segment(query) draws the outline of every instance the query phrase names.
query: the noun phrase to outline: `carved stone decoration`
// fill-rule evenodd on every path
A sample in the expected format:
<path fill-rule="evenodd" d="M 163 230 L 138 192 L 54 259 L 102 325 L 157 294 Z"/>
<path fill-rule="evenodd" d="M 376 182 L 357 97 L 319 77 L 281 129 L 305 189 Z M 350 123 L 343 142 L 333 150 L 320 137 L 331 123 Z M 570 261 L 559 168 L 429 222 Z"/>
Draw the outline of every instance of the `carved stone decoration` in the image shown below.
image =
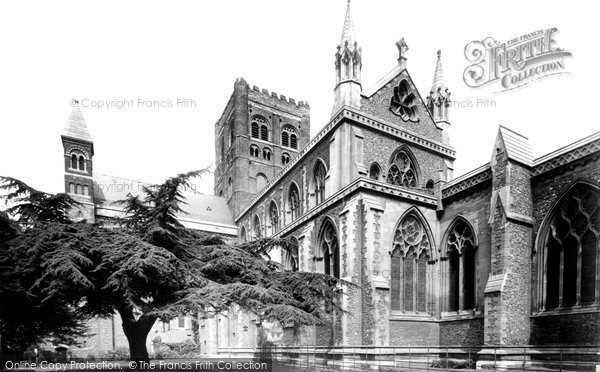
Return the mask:
<path fill-rule="evenodd" d="M 347 258 L 348 260 L 347 247 L 348 229 L 347 222 L 348 214 L 344 213 L 341 217 L 340 221 L 341 227 L 341 231 L 342 237 L 341 235 L 342 247 L 342 277 L 346 277 L 348 275 L 347 270 Z"/>
<path fill-rule="evenodd" d="M 418 99 L 414 92 L 410 84 L 406 79 L 402 79 L 398 86 L 394 87 L 393 95 L 390 101 L 390 110 L 404 121 L 419 122 L 418 114 L 419 112 L 418 105 Z"/>
<path fill-rule="evenodd" d="M 373 244 L 372 242 L 373 250 L 372 266 L 373 268 L 373 275 L 378 276 L 381 274 L 381 264 L 383 260 L 381 249 L 380 239 L 381 231 L 381 219 L 382 213 L 379 211 L 375 211 L 373 215 Z"/>

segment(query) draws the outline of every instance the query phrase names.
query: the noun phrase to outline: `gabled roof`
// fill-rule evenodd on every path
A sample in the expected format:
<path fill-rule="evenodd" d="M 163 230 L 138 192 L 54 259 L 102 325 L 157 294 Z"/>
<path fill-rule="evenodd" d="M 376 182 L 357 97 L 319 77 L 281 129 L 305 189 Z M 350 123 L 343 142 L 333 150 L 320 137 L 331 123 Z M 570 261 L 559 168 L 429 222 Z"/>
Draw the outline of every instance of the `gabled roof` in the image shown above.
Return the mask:
<path fill-rule="evenodd" d="M 179 218 L 217 224 L 235 225 L 225 198 L 201 193 L 191 189 L 187 189 L 182 192 L 187 204 L 181 206 L 185 213 L 178 215 Z M 114 202 L 128 198 L 128 194 L 144 196 L 143 187 L 152 185 L 151 183 L 119 177 L 95 173 L 93 177 L 94 185 L 94 202 L 101 207 L 117 209 L 122 207 Z"/>
<path fill-rule="evenodd" d="M 506 152 L 508 159 L 521 163 L 529 167 L 533 167 L 533 155 L 528 138 L 504 126 L 500 125 L 497 137 L 496 144 L 497 147 L 502 144 Z"/>
<path fill-rule="evenodd" d="M 66 123 L 61 135 L 68 138 L 77 139 L 89 142 L 92 142 L 92 138 L 87 127 L 86 123 L 77 101 L 73 100 L 74 105 L 71 113 Z"/>

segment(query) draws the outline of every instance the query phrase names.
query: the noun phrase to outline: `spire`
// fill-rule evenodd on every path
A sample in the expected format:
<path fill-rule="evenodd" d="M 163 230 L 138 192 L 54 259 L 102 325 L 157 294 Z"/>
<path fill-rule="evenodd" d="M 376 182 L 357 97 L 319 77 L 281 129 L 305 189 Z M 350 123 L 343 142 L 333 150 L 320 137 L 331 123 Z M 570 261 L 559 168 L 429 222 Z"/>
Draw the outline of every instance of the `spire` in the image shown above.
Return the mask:
<path fill-rule="evenodd" d="M 335 55 L 335 63 L 336 85 L 334 89 L 335 95 L 335 100 L 332 115 L 344 106 L 360 108 L 361 80 L 361 71 L 362 67 L 361 50 L 356 39 L 354 31 L 354 27 L 351 15 L 351 2 L 348 0 L 345 18 L 340 43 L 337 47 Z"/>
<path fill-rule="evenodd" d="M 86 125 L 85 120 L 79 106 L 79 101 L 72 99 L 71 101 L 72 111 L 66 123 L 61 135 L 72 139 L 81 140 L 88 142 L 92 142 L 92 138 Z"/>
<path fill-rule="evenodd" d="M 441 50 L 437 50 L 437 61 L 431 91 L 434 92 L 438 90 L 438 88 L 442 88 L 443 91 L 446 87 L 446 83 L 443 75 L 443 71 L 441 59 Z"/>
<path fill-rule="evenodd" d="M 351 46 L 354 44 L 355 40 L 354 26 L 351 14 L 351 0 L 347 0 L 347 7 L 345 19 L 341 38 L 340 42 L 340 46 L 344 46 L 346 41 L 348 41 L 348 45 Z"/>

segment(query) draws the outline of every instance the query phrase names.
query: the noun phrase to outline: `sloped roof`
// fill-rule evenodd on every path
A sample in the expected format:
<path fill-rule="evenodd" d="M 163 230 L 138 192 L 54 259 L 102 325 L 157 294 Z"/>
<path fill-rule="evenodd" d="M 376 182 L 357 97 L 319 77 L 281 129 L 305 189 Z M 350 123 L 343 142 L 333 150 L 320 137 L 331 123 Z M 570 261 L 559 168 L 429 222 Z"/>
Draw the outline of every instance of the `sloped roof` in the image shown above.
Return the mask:
<path fill-rule="evenodd" d="M 71 101 L 76 103 L 73 107 L 72 111 L 68 119 L 62 132 L 62 136 L 71 138 L 76 139 L 92 142 L 92 138 L 87 127 L 86 123 L 77 101 Z"/>
<path fill-rule="evenodd" d="M 354 44 L 355 39 L 355 35 L 354 26 L 351 14 L 351 4 L 349 0 L 347 2 L 347 8 L 344 23 L 340 44 L 342 47 L 347 40 L 350 47 Z"/>
<path fill-rule="evenodd" d="M 182 213 L 177 217 L 218 224 L 235 225 L 225 198 L 201 193 L 191 189 L 186 189 L 183 192 L 186 204 L 181 207 L 187 213 Z M 143 189 L 146 186 L 151 186 L 151 183 L 114 176 L 95 173 L 93 178 L 94 184 L 94 203 L 107 207 L 118 208 L 120 207 L 114 202 L 128 198 L 128 194 L 144 196 Z"/>
<path fill-rule="evenodd" d="M 502 140 L 509 159 L 519 162 L 530 167 L 533 166 L 533 155 L 528 138 L 500 124 L 498 136 L 500 136 Z"/>

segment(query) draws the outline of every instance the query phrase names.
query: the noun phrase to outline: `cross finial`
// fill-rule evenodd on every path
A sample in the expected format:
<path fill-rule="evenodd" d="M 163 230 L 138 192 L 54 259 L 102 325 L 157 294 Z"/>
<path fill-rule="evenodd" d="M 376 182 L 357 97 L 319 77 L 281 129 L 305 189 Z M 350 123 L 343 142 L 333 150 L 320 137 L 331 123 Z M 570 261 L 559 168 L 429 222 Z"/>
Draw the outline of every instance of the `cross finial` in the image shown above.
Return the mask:
<path fill-rule="evenodd" d="M 400 65 L 405 66 L 406 58 L 406 53 L 409 48 L 404 38 L 401 38 L 400 40 L 396 42 L 396 45 L 399 51 L 399 55 L 398 62 Z"/>

